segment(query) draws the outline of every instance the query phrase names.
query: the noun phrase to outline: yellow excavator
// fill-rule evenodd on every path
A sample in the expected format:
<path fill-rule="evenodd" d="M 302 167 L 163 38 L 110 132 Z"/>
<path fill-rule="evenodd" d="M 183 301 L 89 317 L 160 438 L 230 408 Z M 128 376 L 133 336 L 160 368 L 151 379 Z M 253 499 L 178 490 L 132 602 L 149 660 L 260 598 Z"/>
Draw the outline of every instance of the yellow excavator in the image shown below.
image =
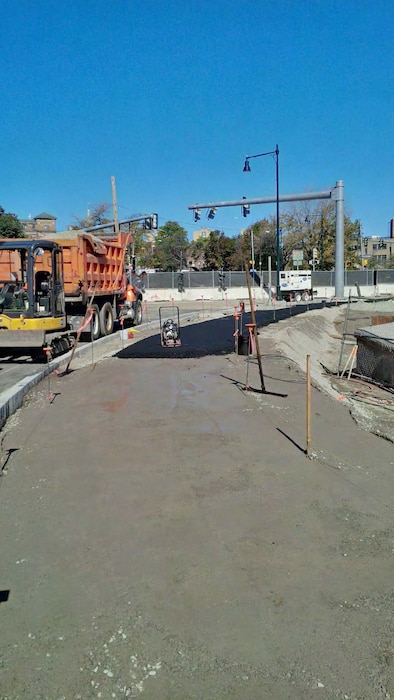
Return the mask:
<path fill-rule="evenodd" d="M 67 322 L 63 281 L 63 252 L 61 247 L 54 241 L 21 239 L 2 239 L 0 243 L 0 351 L 3 355 L 11 351 L 15 354 L 27 354 L 43 356 L 43 348 L 50 344 L 55 354 L 66 351 L 73 345 L 73 336 L 66 333 Z"/>

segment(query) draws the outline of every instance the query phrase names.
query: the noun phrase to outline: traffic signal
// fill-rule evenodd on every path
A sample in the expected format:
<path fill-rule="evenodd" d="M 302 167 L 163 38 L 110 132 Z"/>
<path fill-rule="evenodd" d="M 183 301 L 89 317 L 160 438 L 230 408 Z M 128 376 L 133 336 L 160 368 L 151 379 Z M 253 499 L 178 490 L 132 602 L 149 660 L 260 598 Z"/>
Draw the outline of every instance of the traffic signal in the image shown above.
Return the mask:
<path fill-rule="evenodd" d="M 199 209 L 195 209 L 194 212 L 194 222 L 197 222 L 200 218 L 201 214 Z"/>
<path fill-rule="evenodd" d="M 215 215 L 216 211 L 216 208 L 211 208 L 207 216 L 208 219 L 213 219 Z"/>
<path fill-rule="evenodd" d="M 157 230 L 158 228 L 158 215 L 159 214 L 155 213 L 151 215 L 151 227 L 153 230 Z"/>
<path fill-rule="evenodd" d="M 226 291 L 225 280 L 225 274 L 223 270 L 222 270 L 218 272 L 219 286 L 219 291 Z"/>
<path fill-rule="evenodd" d="M 250 212 L 250 206 L 246 204 L 242 206 L 242 213 L 243 217 L 246 217 Z M 243 197 L 243 199 L 246 199 L 246 197 Z"/>
<path fill-rule="evenodd" d="M 145 230 L 151 230 L 152 228 L 152 218 L 150 217 L 146 218 L 145 218 L 144 222 L 143 227 Z"/>

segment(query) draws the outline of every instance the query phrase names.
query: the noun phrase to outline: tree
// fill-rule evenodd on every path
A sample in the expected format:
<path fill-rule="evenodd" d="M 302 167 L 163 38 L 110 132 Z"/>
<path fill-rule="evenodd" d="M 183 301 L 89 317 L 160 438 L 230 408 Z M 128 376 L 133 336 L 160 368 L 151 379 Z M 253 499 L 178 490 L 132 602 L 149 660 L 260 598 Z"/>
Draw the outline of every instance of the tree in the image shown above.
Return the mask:
<path fill-rule="evenodd" d="M 158 267 L 159 265 L 155 252 L 155 241 L 152 232 L 145 229 L 141 223 L 133 223 L 131 226 L 133 233 L 133 241 L 130 245 L 129 258 L 130 256 L 130 263 L 134 264 L 141 269 L 146 268 L 150 269 Z"/>
<path fill-rule="evenodd" d="M 294 249 L 303 249 L 303 268 L 309 268 L 309 261 L 313 259 L 313 250 L 317 249 L 317 258 L 319 262 L 315 265 L 319 269 L 333 269 L 335 264 L 335 241 L 336 233 L 335 202 L 324 202 L 313 207 L 309 204 L 294 205 L 289 211 L 282 214 L 280 222 L 281 227 L 283 244 L 281 253 L 282 261 L 282 268 L 293 268 L 292 255 Z M 349 216 L 345 214 L 344 221 L 344 233 L 345 259 L 351 267 L 360 267 L 359 238 L 360 222 L 357 220 L 352 222 Z"/>
<path fill-rule="evenodd" d="M 80 218 L 76 216 L 73 217 L 77 223 L 72 225 L 72 228 L 77 230 L 79 229 L 83 229 L 107 223 L 111 223 L 113 219 L 108 218 L 108 214 L 111 207 L 110 203 L 104 202 L 94 206 L 92 210 L 89 212 L 87 218 Z"/>
<path fill-rule="evenodd" d="M 154 254 L 159 266 L 163 271 L 180 270 L 185 266 L 186 255 L 189 245 L 186 231 L 177 222 L 171 221 L 167 221 L 157 232 L 154 247 Z"/>
<path fill-rule="evenodd" d="M 203 269 L 206 263 L 205 252 L 205 247 L 206 239 L 200 237 L 189 245 L 187 253 L 188 253 L 188 258 L 192 260 L 197 269 Z"/>
<path fill-rule="evenodd" d="M 205 268 L 211 270 L 228 269 L 232 269 L 232 258 L 236 250 L 236 243 L 234 238 L 228 238 L 222 231 L 216 230 L 210 232 L 209 238 L 205 242 L 204 250 L 205 254 Z"/>
<path fill-rule="evenodd" d="M 22 225 L 18 218 L 15 214 L 5 212 L 4 208 L 0 206 L 0 238 L 24 238 L 25 236 L 24 230 Z"/>
<path fill-rule="evenodd" d="M 247 260 L 251 259 L 252 251 L 252 238 L 253 236 L 254 265 L 256 269 L 260 268 L 261 262 L 261 269 L 268 269 L 268 259 L 270 256 L 274 268 L 276 264 L 276 226 L 274 216 L 269 220 L 265 218 L 249 226 L 243 234 L 244 240 L 242 247 L 243 253 L 243 260 Z M 243 269 L 244 261 L 242 261 L 238 269 Z"/>
<path fill-rule="evenodd" d="M 394 267 L 394 256 L 391 256 L 387 258 L 385 265 L 384 264 L 385 269 L 393 269 Z"/>

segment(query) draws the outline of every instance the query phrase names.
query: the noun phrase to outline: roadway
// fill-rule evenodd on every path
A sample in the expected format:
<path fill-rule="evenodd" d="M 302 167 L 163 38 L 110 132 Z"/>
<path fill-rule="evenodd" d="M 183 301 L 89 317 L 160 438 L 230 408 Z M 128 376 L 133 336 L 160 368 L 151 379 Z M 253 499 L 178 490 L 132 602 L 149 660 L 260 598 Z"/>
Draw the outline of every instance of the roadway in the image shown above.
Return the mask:
<path fill-rule="evenodd" d="M 40 363 L 34 362 L 30 356 L 20 356 L 4 355 L 0 357 L 0 427 L 9 416 L 20 406 L 24 396 L 31 387 L 59 366 L 63 367 L 70 353 L 68 353 L 50 362 L 48 366 L 46 362 Z M 180 325 L 188 325 L 198 320 L 207 320 L 232 314 L 234 310 L 234 303 L 230 300 L 197 300 L 179 303 Z M 144 307 L 143 323 L 135 329 L 136 333 L 151 334 L 159 331 L 159 308 L 162 313 L 162 319 L 177 316 L 177 305 L 173 306 L 167 302 L 148 302 Z M 93 355 L 97 358 L 101 355 L 115 353 L 119 350 L 121 341 L 118 331 L 110 336 L 100 339 L 94 343 Z M 258 301 L 257 306 L 257 314 L 258 323 L 264 322 L 263 317 L 268 313 L 272 316 L 272 308 Z M 91 344 L 80 342 L 75 357 L 91 352 Z M 297 312 L 303 311 L 309 304 L 300 303 L 295 305 Z M 279 307 L 277 310 L 278 318 L 281 311 Z"/>
<path fill-rule="evenodd" d="M 7 354 L 5 350 L 0 357 L 0 428 L 4 422 L 19 406 L 28 389 L 35 384 L 48 373 L 48 367 L 46 362 L 41 363 L 34 361 L 27 355 L 17 355 Z M 210 317 L 215 313 L 225 312 L 224 305 L 222 301 L 208 303 L 197 302 L 185 302 L 180 305 L 180 323 L 199 318 Z M 159 307 L 167 319 L 171 314 L 172 306 L 165 302 L 153 302 L 145 304 L 143 323 L 137 328 L 137 332 L 149 332 L 159 329 Z M 109 336 L 98 340 L 94 345 L 96 355 L 113 344 L 115 353 L 119 346 L 119 331 Z M 64 364 L 70 355 L 68 353 L 48 363 L 51 371 Z M 76 354 L 81 355 L 90 351 L 91 344 L 80 342 Z M 17 401 L 13 399 L 14 394 L 18 395 Z"/>

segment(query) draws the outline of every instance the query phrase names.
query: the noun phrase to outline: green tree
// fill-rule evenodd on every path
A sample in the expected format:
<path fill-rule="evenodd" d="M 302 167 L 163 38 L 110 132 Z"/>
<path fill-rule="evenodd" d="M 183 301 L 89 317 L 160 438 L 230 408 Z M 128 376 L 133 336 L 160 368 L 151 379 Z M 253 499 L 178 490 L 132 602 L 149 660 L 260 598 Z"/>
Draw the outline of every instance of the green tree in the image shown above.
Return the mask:
<path fill-rule="evenodd" d="M 317 257 L 320 262 L 316 265 L 317 269 L 333 269 L 335 262 L 335 247 L 336 223 L 335 202 L 322 202 L 313 207 L 308 203 L 294 206 L 288 211 L 282 214 L 280 222 L 282 237 L 282 268 L 293 268 L 292 255 L 294 249 L 303 249 L 304 257 L 303 269 L 309 269 L 309 261 L 313 259 L 313 249 L 317 249 Z M 345 214 L 344 221 L 344 228 L 345 262 L 350 267 L 360 267 L 359 238 L 360 224 L 359 220 L 351 221 L 349 216 Z"/>
<path fill-rule="evenodd" d="M 243 269 L 245 259 L 248 263 L 251 259 L 252 251 L 252 241 L 253 239 L 254 259 L 254 264 L 256 269 L 260 269 L 260 262 L 262 271 L 268 268 L 268 258 L 271 257 L 272 267 L 275 268 L 276 264 L 276 226 L 274 216 L 269 219 L 265 218 L 253 224 L 247 228 L 243 235 L 243 242 L 242 246 L 243 256 L 243 260 L 238 269 Z"/>
<path fill-rule="evenodd" d="M 187 251 L 189 247 L 189 243 L 186 231 L 177 222 L 171 221 L 167 221 L 157 232 L 154 245 L 154 255 L 157 262 L 157 266 L 166 271 L 183 269 L 186 263 Z"/>
<path fill-rule="evenodd" d="M 146 268 L 150 269 L 159 267 L 159 261 L 158 261 L 155 249 L 155 241 L 154 236 L 151 231 L 144 229 L 143 225 L 135 223 L 136 224 L 132 224 L 133 236 L 133 241 L 129 248 L 130 263 L 134 258 L 136 266 L 141 269 Z"/>
<path fill-rule="evenodd" d="M 205 252 L 205 247 L 206 239 L 200 237 L 195 241 L 191 242 L 188 248 L 187 253 L 189 259 L 192 259 L 199 269 L 203 269 L 206 263 Z"/>
<path fill-rule="evenodd" d="M 394 267 L 394 256 L 391 256 L 387 258 L 385 265 L 385 269 L 393 269 Z"/>
<path fill-rule="evenodd" d="M 24 238 L 25 236 L 24 230 L 22 225 L 18 218 L 15 214 L 5 212 L 4 208 L 0 206 L 0 238 Z"/>
<path fill-rule="evenodd" d="M 227 237 L 222 231 L 216 230 L 210 232 L 209 238 L 205 242 L 204 250 L 205 254 L 205 269 L 213 270 L 226 269 L 232 269 L 232 260 L 236 250 L 236 242 L 234 238 Z"/>

